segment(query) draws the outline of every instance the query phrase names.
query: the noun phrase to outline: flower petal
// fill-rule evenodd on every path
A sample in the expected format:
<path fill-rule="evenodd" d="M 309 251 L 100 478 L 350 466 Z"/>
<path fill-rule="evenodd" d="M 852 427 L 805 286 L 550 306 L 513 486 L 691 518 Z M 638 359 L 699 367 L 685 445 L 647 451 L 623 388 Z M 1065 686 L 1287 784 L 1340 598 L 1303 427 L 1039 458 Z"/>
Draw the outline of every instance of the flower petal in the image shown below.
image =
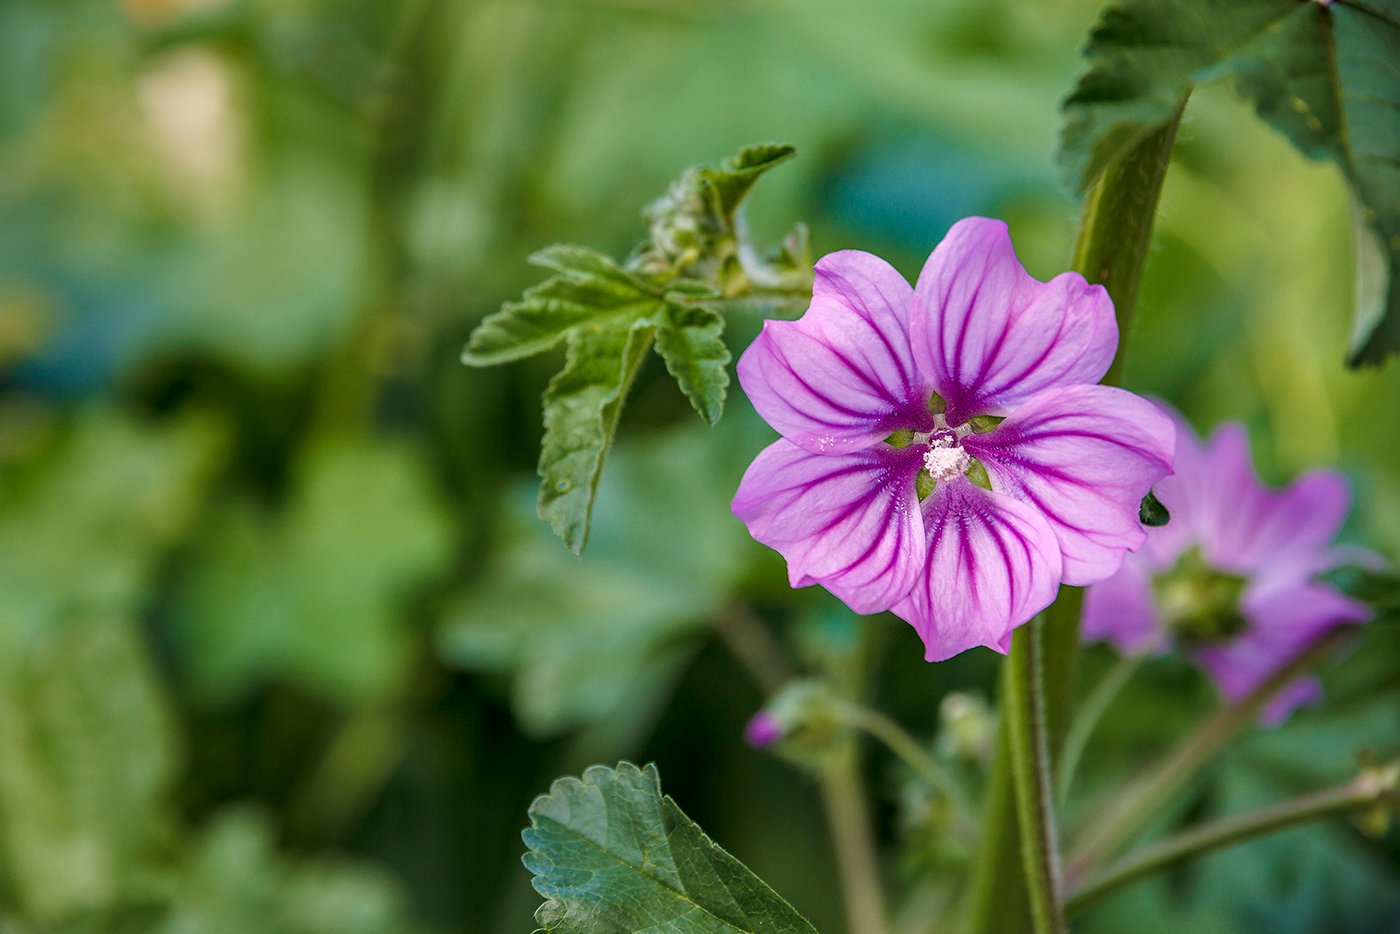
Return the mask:
<path fill-rule="evenodd" d="M 1244 595 L 1244 611 L 1250 625 L 1240 637 L 1225 644 L 1198 648 L 1194 653 L 1197 660 L 1210 674 L 1227 700 L 1237 702 L 1313 643 L 1337 627 L 1366 621 L 1371 615 L 1370 608 L 1323 584 L 1306 582 L 1291 587 L 1249 588 Z M 1289 711 L 1275 709 L 1270 712 L 1280 718 Z M 1294 695 L 1295 705 L 1303 700 L 1300 694 Z"/>
<path fill-rule="evenodd" d="M 927 409 L 928 389 L 916 371 L 907 331 L 913 290 L 900 274 L 878 257 L 855 250 L 830 254 L 817 263 L 812 302 L 803 317 L 796 321 L 766 321 L 762 332 L 740 358 L 737 369 L 741 385 L 760 415 L 785 438 L 815 453 L 856 450 L 878 442 L 899 428 L 926 430 L 933 423 Z"/>
<path fill-rule="evenodd" d="M 1128 554 L 1117 574 L 1089 587 L 1086 593 L 1083 614 L 1083 638 L 1087 641 L 1106 641 L 1114 645 L 1121 653 L 1131 655 L 1149 652 L 1162 645 L 1163 636 L 1159 629 L 1159 617 L 1151 588 L 1151 568 L 1140 554 Z"/>
<path fill-rule="evenodd" d="M 846 454 L 816 455 L 786 440 L 779 440 L 761 452 L 746 472 L 731 507 L 756 540 L 780 552 L 787 561 L 792 587 L 820 583 L 858 613 L 873 613 L 887 609 L 909 592 L 924 563 L 925 535 L 914 486 L 919 464 L 918 453 L 882 446 Z"/>
<path fill-rule="evenodd" d="M 1049 390 L 1030 399 L 990 433 L 966 437 L 963 448 L 985 464 L 994 489 L 1028 503 L 1048 521 L 1062 548 L 1064 581 L 1075 586 L 1102 581 L 1117 571 L 1126 552 L 1140 547 L 1146 535 L 1137 516 L 1142 496 L 1171 470 L 1175 431 L 1171 419 L 1151 402 L 1120 389 L 1102 386 L 1077 386 Z"/>
<path fill-rule="evenodd" d="M 1044 284 L 1027 274 L 1016 257 L 1005 223 L 984 218 L 967 218 L 955 224 L 927 261 L 916 285 L 911 330 L 915 361 L 947 403 L 949 421 L 956 424 L 976 414 L 1004 414 L 1038 392 L 1052 387 L 1097 383 L 1107 371 L 1118 345 L 1118 331 L 1111 301 L 1102 286 L 1090 285 L 1077 273 L 1065 273 Z"/>
<path fill-rule="evenodd" d="M 894 613 L 912 624 L 925 643 L 927 661 L 939 661 L 981 644 L 1006 653 L 1012 631 L 1050 603 L 1057 592 L 1061 571 L 1060 550 L 1045 520 L 1025 505 L 962 480 L 940 484 L 923 504 L 924 524 L 930 530 L 926 563 L 910 594 L 892 608 Z"/>

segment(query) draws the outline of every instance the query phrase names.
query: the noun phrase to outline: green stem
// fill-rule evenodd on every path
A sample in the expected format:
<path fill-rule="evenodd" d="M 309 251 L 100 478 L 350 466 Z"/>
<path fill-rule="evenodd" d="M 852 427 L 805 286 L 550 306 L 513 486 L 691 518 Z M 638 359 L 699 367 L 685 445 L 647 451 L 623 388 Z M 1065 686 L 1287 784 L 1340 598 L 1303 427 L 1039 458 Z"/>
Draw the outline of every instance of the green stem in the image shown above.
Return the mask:
<path fill-rule="evenodd" d="M 1038 934 L 1063 934 L 1066 929 L 1060 898 L 1057 831 L 1055 821 L 1041 657 L 1044 621 L 1038 617 L 1016 632 L 1014 640 L 1022 649 L 1011 654 L 1007 672 L 1003 678 L 1002 709 L 1010 724 L 1011 753 L 1017 816 L 1021 830 L 1022 856 L 1034 930 Z"/>
<path fill-rule="evenodd" d="M 1066 884 L 1074 889 L 1101 863 L 1132 838 L 1191 778 L 1241 731 L 1255 724 L 1267 704 L 1279 691 L 1305 673 L 1351 634 L 1347 629 L 1339 629 L 1302 652 L 1276 672 L 1239 703 L 1223 708 L 1198 728 L 1157 766 L 1119 791 L 1105 806 L 1096 810 L 1094 819 L 1078 837 L 1066 870 Z"/>
<path fill-rule="evenodd" d="M 885 934 L 887 925 L 878 857 L 854 744 L 850 744 L 849 749 L 835 756 L 819 773 L 821 794 L 832 839 L 851 934 Z"/>
<path fill-rule="evenodd" d="M 1059 801 L 1063 802 L 1066 798 L 1079 762 L 1091 736 L 1105 712 L 1141 665 L 1145 655 L 1122 655 L 1095 686 L 1072 721 L 1066 736 L 1057 769 Z"/>
<path fill-rule="evenodd" d="M 832 707 L 838 717 L 848 725 L 865 732 L 883 744 L 909 767 L 920 779 L 947 798 L 953 816 L 955 833 L 959 839 L 968 844 L 975 842 L 979 835 L 972 805 L 956 779 L 935 760 L 914 737 L 895 721 L 879 711 L 850 702 L 839 702 Z"/>
<path fill-rule="evenodd" d="M 1092 282 L 1103 284 L 1113 299 L 1120 332 L 1119 352 L 1104 381 L 1111 384 L 1119 380 L 1142 271 L 1150 243 L 1152 226 L 1173 143 L 1185 100 L 1167 124 L 1142 139 L 1098 179 L 1085 201 L 1072 267 Z M 1008 730 L 1003 716 L 996 759 L 989 777 L 984 809 L 984 835 L 964 903 L 964 929 L 971 934 L 987 934 L 1026 929 L 1028 902 L 1020 865 L 1019 832 L 1012 806 L 1013 799 Z M 1043 665 L 1047 682 L 1046 713 L 1051 751 L 1058 751 L 1072 691 L 1074 670 L 1078 654 L 1083 593 L 1080 588 L 1062 587 L 1059 599 L 1046 612 Z M 1010 664 L 1002 675 L 1009 676 Z"/>
<path fill-rule="evenodd" d="M 1178 863 L 1242 841 L 1277 832 L 1300 823 L 1331 815 L 1352 812 L 1383 805 L 1400 803 L 1400 763 L 1393 763 L 1385 768 L 1371 770 L 1342 785 L 1269 806 L 1247 814 L 1226 818 L 1193 828 L 1161 842 L 1147 847 L 1093 875 L 1066 898 L 1066 910 L 1073 913 L 1121 887 Z"/>

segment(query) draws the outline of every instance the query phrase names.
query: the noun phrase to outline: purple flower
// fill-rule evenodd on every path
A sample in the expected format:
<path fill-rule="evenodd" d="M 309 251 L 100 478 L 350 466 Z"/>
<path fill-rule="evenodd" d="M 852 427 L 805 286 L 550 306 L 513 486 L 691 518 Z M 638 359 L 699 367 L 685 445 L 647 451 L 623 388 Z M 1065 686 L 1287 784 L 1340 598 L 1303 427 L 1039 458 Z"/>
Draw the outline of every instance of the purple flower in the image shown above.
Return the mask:
<path fill-rule="evenodd" d="M 927 660 L 942 660 L 979 644 L 1005 653 L 1013 630 L 1051 602 L 1061 581 L 1082 585 L 1111 576 L 1145 535 L 1136 516 L 1141 497 L 1170 470 L 1174 426 L 1155 406 L 1123 390 L 1093 385 L 1105 374 L 1117 347 L 1117 327 L 1108 294 L 1072 272 L 1042 284 L 1023 271 L 1002 222 L 973 217 L 957 223 L 929 258 L 914 289 L 890 266 L 873 255 L 851 250 L 828 255 L 817 264 L 813 298 L 807 313 L 797 322 L 770 321 L 738 362 L 739 381 L 758 412 L 783 437 L 759 454 L 742 480 L 732 507 L 754 538 L 784 554 L 792 587 L 821 584 L 860 614 L 889 609 L 912 624 L 925 642 Z"/>
<path fill-rule="evenodd" d="M 1204 445 L 1180 416 L 1175 474 L 1157 485 L 1154 492 L 1171 513 L 1169 525 L 1149 530 L 1144 548 L 1128 557 L 1117 575 L 1090 588 L 1085 599 L 1084 638 L 1108 641 L 1127 654 L 1159 650 L 1177 642 L 1212 676 L 1225 698 L 1237 702 L 1305 648 L 1336 627 L 1367 620 L 1369 609 L 1316 579 L 1320 572 L 1357 558 L 1359 552 L 1332 544 L 1350 506 L 1350 493 L 1344 478 L 1335 471 L 1310 472 L 1282 491 L 1265 488 L 1253 472 L 1244 428 L 1236 423 L 1224 426 Z M 1265 724 L 1277 724 L 1299 705 L 1319 698 L 1317 681 L 1304 677 L 1284 689 L 1264 712 Z"/>

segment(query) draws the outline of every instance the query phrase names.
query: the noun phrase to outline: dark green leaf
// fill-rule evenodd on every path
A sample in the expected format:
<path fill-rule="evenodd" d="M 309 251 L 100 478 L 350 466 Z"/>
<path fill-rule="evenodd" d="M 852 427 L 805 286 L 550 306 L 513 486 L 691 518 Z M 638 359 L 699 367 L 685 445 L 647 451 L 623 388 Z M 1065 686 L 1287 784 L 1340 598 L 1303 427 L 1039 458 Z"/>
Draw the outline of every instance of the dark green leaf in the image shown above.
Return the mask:
<path fill-rule="evenodd" d="M 569 333 L 566 366 L 552 379 L 544 395 L 544 433 L 538 469 L 541 478 L 538 511 L 575 555 L 581 552 L 586 542 L 590 515 L 606 455 L 614 436 L 626 394 L 651 343 L 654 329 L 625 320 L 598 322 Z"/>
<path fill-rule="evenodd" d="M 1060 159 L 1067 181 L 1083 192 L 1105 168 L 1148 133 L 1165 124 L 1183 96 L 1201 81 L 1228 76 L 1260 115 L 1312 158 L 1334 158 L 1345 172 L 1357 202 L 1358 273 L 1356 325 L 1350 363 L 1378 363 L 1400 347 L 1400 115 L 1400 0 L 1346 0 L 1327 6 L 1290 0 L 1234 0 L 1230 3 L 1209 3 L 1204 0 L 1132 0 L 1107 11 L 1093 33 L 1085 53 L 1090 66 L 1067 101 Z"/>
<path fill-rule="evenodd" d="M 536 354 L 556 345 L 569 331 L 581 325 L 620 319 L 633 320 L 654 312 L 659 300 L 653 291 L 606 256 L 579 246 L 555 245 L 530 256 L 531 262 L 553 270 L 558 274 L 527 290 L 522 301 L 507 304 L 502 310 L 486 318 L 474 331 L 463 354 L 463 362 L 475 366 L 489 366 Z"/>
<path fill-rule="evenodd" d="M 581 778 L 561 778 L 529 807 L 531 826 L 521 834 L 529 850 L 523 861 L 534 874 L 533 887 L 548 900 L 535 914 L 543 930 L 565 934 L 601 934 L 624 931 L 667 931 L 691 934 L 815 934 L 815 930 L 787 902 L 704 834 L 661 789 L 655 766 L 640 768 L 624 761 L 615 769 L 594 765 Z"/>
<path fill-rule="evenodd" d="M 721 416 L 729 382 L 727 367 L 731 357 L 723 339 L 724 320 L 715 310 L 699 306 L 681 306 L 667 303 L 657 317 L 656 346 L 668 369 L 695 409 L 708 424 L 715 424 Z"/>
<path fill-rule="evenodd" d="M 1166 508 L 1155 496 L 1154 492 L 1150 490 L 1140 503 L 1139 515 L 1141 524 L 1148 527 L 1161 527 L 1167 525 L 1170 520 L 1170 513 Z"/>

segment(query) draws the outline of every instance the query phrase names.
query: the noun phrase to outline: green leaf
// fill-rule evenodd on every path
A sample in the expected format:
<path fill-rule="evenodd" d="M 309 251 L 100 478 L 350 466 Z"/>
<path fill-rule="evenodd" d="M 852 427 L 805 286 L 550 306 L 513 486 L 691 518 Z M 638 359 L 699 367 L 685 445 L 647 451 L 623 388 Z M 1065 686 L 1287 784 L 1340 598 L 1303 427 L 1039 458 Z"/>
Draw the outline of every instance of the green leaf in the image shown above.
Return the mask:
<path fill-rule="evenodd" d="M 452 542 L 446 507 L 435 494 L 424 453 L 414 445 L 384 440 L 318 439 L 299 457 L 289 498 L 283 509 L 270 517 L 251 502 L 235 501 L 210 517 L 206 533 L 197 546 L 195 567 L 179 596 L 180 612 L 172 619 L 173 634 L 198 694 L 215 701 L 229 700 L 272 678 L 284 678 L 341 702 L 381 698 L 394 690 L 411 662 L 414 642 L 406 605 L 415 592 L 445 568 Z"/>
<path fill-rule="evenodd" d="M 176 827 L 167 803 L 179 765 L 172 717 L 135 624 L 118 614 L 73 613 L 53 622 L 41 641 L 26 645 L 22 655 L 4 658 L 5 677 L 0 687 L 0 883 L 34 930 L 52 930 L 62 921 L 152 896 L 157 863 L 168 850 Z"/>
<path fill-rule="evenodd" d="M 619 442 L 600 485 L 585 563 L 562 550 L 534 516 L 532 491 L 523 489 L 493 537 L 501 544 L 484 571 L 449 608 L 437 637 L 438 652 L 449 663 L 508 683 L 511 707 L 518 723 L 530 736 L 545 740 L 566 731 L 587 731 L 579 743 L 599 755 L 622 754 L 640 742 L 685 665 L 712 632 L 712 618 L 723 610 L 751 557 L 744 528 L 728 511 L 734 483 L 753 451 L 766 442 L 769 430 L 750 410 L 735 412 L 711 430 L 692 422 L 663 434 Z"/>
<path fill-rule="evenodd" d="M 544 931 L 577 934 L 643 930 L 692 934 L 747 932 L 767 934 L 815 934 L 815 929 L 765 883 L 705 835 L 660 788 L 656 767 L 620 763 L 616 769 L 593 765 L 580 779 L 561 778 L 529 807 L 531 826 L 521 834 L 529 850 L 523 860 L 534 876 L 534 888 L 548 900 L 535 914 Z"/>
<path fill-rule="evenodd" d="M 588 538 L 588 525 L 603 465 L 613 440 L 625 397 L 652 341 L 654 328 L 628 321 L 596 322 L 569 334 L 566 365 L 551 381 L 544 395 L 544 432 L 538 469 L 541 479 L 537 511 L 575 554 L 580 554 Z"/>
<path fill-rule="evenodd" d="M 241 807 L 220 812 L 194 841 L 171 892 L 171 903 L 160 926 L 145 928 L 160 934 L 216 934 L 227 930 L 259 934 L 407 934 L 418 929 L 408 921 L 408 899 L 389 874 L 367 864 L 336 858 L 292 858 L 276 851 L 277 829 L 263 812 Z"/>
<path fill-rule="evenodd" d="M 469 366 L 490 366 L 546 351 L 579 325 L 605 323 L 616 318 L 636 320 L 654 312 L 660 300 L 655 292 L 606 256 L 579 246 L 555 245 L 531 255 L 530 262 L 553 270 L 558 274 L 527 290 L 522 301 L 510 303 L 481 322 L 470 338 L 462 358 Z"/>
<path fill-rule="evenodd" d="M 1226 4 L 1199 0 L 1130 0 L 1105 12 L 1085 51 L 1090 67 L 1066 102 L 1060 161 L 1067 181 L 1078 191 L 1086 190 L 1103 170 L 1147 134 L 1166 123 L 1179 101 L 1198 83 L 1227 76 L 1261 116 L 1311 158 L 1333 158 L 1345 172 L 1357 204 L 1357 255 L 1356 322 L 1350 364 L 1378 363 L 1400 346 L 1400 100 L 1395 62 L 1400 60 L 1400 0 L 1342 0 L 1329 6 L 1285 0 L 1235 0 Z"/>
<path fill-rule="evenodd" d="M 791 145 L 770 143 L 752 145 L 742 149 L 736 154 L 723 160 L 718 167 L 701 169 L 700 175 L 709 194 L 716 216 L 731 224 L 739 206 L 762 174 L 793 157 L 797 150 Z"/>
<path fill-rule="evenodd" d="M 667 368 L 700 416 L 709 424 L 715 424 L 721 416 L 729 382 L 728 367 L 731 355 L 723 339 L 725 322 L 721 315 L 712 309 L 701 306 L 681 306 L 668 303 L 659 313 L 655 347 L 666 363 Z"/>

